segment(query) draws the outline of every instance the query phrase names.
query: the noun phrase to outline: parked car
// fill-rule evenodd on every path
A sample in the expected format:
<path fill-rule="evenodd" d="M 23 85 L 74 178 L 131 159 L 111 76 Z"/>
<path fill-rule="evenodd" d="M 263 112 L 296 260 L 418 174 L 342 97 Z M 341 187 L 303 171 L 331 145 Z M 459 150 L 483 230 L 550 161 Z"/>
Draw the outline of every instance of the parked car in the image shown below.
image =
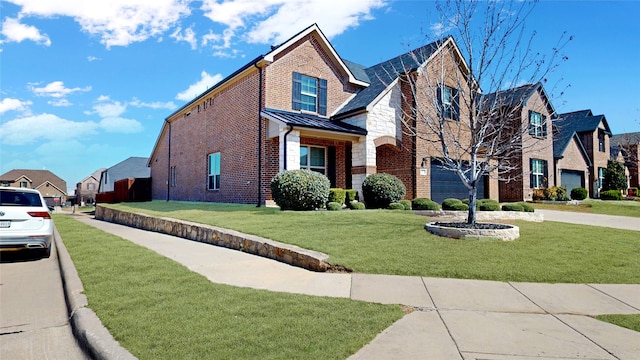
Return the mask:
<path fill-rule="evenodd" d="M 26 249 L 35 251 L 45 258 L 49 256 L 54 233 L 54 226 L 48 206 L 39 191 L 33 189 L 10 187 L 0 187 L 0 251 L 13 251 Z"/>

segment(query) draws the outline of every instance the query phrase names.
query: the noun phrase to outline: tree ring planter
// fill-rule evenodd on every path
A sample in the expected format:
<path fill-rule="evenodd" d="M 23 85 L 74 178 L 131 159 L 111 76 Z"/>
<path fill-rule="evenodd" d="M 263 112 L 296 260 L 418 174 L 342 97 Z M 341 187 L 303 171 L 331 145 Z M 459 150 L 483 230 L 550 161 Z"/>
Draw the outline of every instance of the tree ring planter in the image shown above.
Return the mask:
<path fill-rule="evenodd" d="M 458 222 L 447 223 L 443 222 L 430 222 L 425 225 L 426 230 L 436 235 L 446 237 L 457 239 L 464 238 L 496 238 L 505 241 L 511 241 L 517 239 L 519 236 L 519 227 L 513 225 L 489 223 L 476 223 L 474 227 L 469 227 L 466 223 Z"/>

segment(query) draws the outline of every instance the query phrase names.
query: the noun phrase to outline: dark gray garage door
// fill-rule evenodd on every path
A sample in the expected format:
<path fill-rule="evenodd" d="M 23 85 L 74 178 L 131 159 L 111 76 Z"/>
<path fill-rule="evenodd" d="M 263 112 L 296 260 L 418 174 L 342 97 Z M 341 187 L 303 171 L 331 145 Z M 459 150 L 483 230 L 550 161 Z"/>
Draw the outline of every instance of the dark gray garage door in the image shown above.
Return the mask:
<path fill-rule="evenodd" d="M 431 199 L 436 202 L 441 203 L 444 199 L 449 198 L 465 199 L 469 197 L 468 190 L 460 179 L 457 173 L 446 169 L 442 168 L 439 161 L 432 159 L 431 164 Z M 481 199 L 486 197 L 485 189 L 486 175 L 480 182 L 477 187 L 477 198 Z"/>
<path fill-rule="evenodd" d="M 572 188 L 584 187 L 584 183 L 583 172 L 577 171 L 565 170 L 561 170 L 561 185 L 567 189 L 567 194 L 570 196 Z"/>

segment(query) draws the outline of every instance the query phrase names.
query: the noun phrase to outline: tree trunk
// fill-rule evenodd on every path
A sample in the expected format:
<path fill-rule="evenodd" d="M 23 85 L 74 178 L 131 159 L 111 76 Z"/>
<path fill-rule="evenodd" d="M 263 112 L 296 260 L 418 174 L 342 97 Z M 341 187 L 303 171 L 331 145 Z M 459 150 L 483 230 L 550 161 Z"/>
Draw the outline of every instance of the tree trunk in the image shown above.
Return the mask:
<path fill-rule="evenodd" d="M 476 222 L 476 211 L 477 193 L 476 188 L 474 185 L 473 188 L 469 190 L 469 207 L 467 220 L 467 224 L 475 224 Z"/>

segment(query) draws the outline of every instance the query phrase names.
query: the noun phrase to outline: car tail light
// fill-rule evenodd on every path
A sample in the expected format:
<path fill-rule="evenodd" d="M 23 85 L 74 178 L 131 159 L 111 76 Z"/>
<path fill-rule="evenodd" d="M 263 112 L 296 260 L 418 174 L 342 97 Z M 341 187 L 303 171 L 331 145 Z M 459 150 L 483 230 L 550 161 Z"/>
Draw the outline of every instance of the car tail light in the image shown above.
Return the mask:
<path fill-rule="evenodd" d="M 37 212 L 28 212 L 29 215 L 33 217 L 40 218 L 50 219 L 51 217 L 49 213 L 50 212 L 39 211 Z"/>

